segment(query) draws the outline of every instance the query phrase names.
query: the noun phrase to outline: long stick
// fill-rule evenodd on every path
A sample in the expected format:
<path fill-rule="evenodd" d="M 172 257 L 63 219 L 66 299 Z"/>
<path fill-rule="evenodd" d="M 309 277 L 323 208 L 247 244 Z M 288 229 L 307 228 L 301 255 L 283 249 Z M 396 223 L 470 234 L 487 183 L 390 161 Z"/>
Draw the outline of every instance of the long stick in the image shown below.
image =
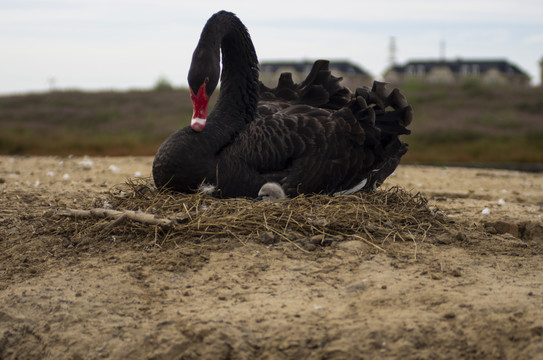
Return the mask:
<path fill-rule="evenodd" d="M 88 210 L 74 209 L 65 208 L 67 209 L 61 209 L 56 212 L 56 215 L 78 218 L 98 217 L 99 218 L 110 218 L 116 220 L 120 220 L 114 222 L 115 225 L 122 222 L 123 220 L 128 219 L 145 224 L 152 225 L 156 225 L 162 227 L 173 227 L 181 221 L 186 220 L 183 218 L 176 218 L 174 219 L 159 217 L 155 215 L 139 211 L 125 210 L 121 211 L 101 208 L 96 208 Z"/>

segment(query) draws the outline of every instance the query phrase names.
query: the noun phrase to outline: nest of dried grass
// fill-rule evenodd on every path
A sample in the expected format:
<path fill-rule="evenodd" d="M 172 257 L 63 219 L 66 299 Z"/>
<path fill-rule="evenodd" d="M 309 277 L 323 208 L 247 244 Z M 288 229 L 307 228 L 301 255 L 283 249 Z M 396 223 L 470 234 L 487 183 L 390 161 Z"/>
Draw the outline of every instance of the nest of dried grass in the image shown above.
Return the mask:
<path fill-rule="evenodd" d="M 223 238 L 236 239 L 242 243 L 249 241 L 273 242 L 286 241 L 294 243 L 309 238 L 315 243 L 324 245 L 336 240 L 358 239 L 378 249 L 386 242 L 405 241 L 421 242 L 432 232 L 441 232 L 449 226 L 443 217 L 430 208 L 427 201 L 420 193 L 412 194 L 398 187 L 335 197 L 320 195 L 301 195 L 295 198 L 271 202 L 255 202 L 249 199 L 219 199 L 203 194 L 182 194 L 157 191 L 150 179 L 132 179 L 113 188 L 104 200 L 104 206 L 117 215 L 110 217 L 81 216 L 72 214 L 73 221 L 64 222 L 64 231 L 73 232 L 86 237 L 111 237 L 122 240 L 137 239 L 156 246 L 179 245 L 185 242 L 202 243 L 211 239 Z M 147 221 L 136 216 L 116 216 L 128 213 L 143 215 L 153 221 Z"/>

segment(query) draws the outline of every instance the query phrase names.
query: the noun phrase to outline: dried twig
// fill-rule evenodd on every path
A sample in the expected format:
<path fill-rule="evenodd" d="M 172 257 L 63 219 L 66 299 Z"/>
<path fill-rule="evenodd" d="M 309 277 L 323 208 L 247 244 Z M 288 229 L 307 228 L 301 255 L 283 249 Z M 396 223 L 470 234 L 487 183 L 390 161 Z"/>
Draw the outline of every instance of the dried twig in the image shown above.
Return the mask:
<path fill-rule="evenodd" d="M 120 211 L 116 210 L 99 208 L 95 208 L 87 210 L 75 209 L 69 209 L 67 208 L 58 210 L 55 214 L 59 216 L 64 216 L 76 218 L 88 218 L 92 217 L 99 218 L 110 218 L 115 220 L 105 228 L 108 229 L 120 224 L 127 219 L 135 221 L 143 224 L 154 225 L 165 228 L 172 227 L 180 223 L 183 219 L 178 217 L 174 219 L 161 217 L 148 213 L 140 211 L 124 210 Z"/>

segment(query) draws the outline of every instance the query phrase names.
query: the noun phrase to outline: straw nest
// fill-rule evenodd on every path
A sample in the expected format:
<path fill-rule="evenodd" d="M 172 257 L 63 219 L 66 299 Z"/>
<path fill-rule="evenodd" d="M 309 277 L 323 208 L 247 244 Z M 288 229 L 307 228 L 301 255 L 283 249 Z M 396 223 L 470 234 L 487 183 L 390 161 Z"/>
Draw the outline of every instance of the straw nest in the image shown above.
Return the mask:
<path fill-rule="evenodd" d="M 58 219 L 55 225 L 64 234 L 69 233 L 71 237 L 99 238 L 108 237 L 116 240 L 139 241 L 156 246 L 181 245 L 186 242 L 203 243 L 212 239 L 235 239 L 240 242 L 255 241 L 266 243 L 288 241 L 297 246 L 308 240 L 317 245 L 327 245 L 334 241 L 360 240 L 379 250 L 387 242 L 406 241 L 419 242 L 425 240 L 430 233 L 441 232 L 450 226 L 442 215 L 429 207 L 426 199 L 419 193 L 413 194 L 398 187 L 335 197 L 323 195 L 301 195 L 294 198 L 270 202 L 239 198 L 231 199 L 218 199 L 202 193 L 190 194 L 170 193 L 156 190 L 151 179 L 132 179 L 113 188 L 102 201 L 102 207 L 82 209 L 61 209 L 56 214 Z"/>

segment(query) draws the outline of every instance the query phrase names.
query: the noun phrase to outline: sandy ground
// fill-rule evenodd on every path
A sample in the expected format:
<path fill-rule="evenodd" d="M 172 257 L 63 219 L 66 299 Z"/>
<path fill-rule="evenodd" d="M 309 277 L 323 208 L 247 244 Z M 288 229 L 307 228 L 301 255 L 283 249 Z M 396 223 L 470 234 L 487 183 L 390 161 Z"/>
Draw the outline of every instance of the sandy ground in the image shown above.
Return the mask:
<path fill-rule="evenodd" d="M 0 359 L 282 359 L 543 359 L 543 174 L 477 169 L 401 166 L 386 183 L 424 194 L 433 206 L 445 214 L 460 230 L 418 243 L 388 242 L 380 245 L 387 251 L 376 253 L 359 241 L 343 241 L 305 253 L 288 243 L 267 244 L 235 242 L 218 245 L 186 244 L 169 248 L 143 248 L 134 242 L 116 242 L 88 238 L 88 247 L 69 246 L 69 240 L 44 232 L 48 209 L 73 205 L 84 199 L 101 197 L 112 186 L 134 176 L 149 176 L 152 158 L 102 158 L 0 157 Z"/>

